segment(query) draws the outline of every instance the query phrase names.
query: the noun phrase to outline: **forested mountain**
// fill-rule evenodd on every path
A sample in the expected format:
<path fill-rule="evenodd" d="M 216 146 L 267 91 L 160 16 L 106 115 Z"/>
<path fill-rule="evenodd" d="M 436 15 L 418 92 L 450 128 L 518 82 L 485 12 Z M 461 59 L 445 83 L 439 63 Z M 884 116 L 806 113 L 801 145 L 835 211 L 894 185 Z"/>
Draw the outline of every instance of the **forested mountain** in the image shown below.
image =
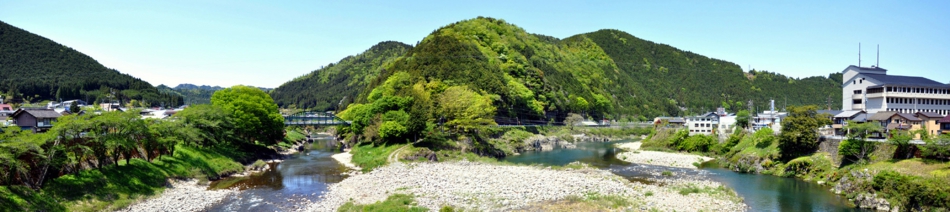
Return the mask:
<path fill-rule="evenodd" d="M 183 100 L 181 96 L 162 93 L 150 84 L 139 79 L 105 67 L 92 58 L 77 51 L 48 39 L 0 21 L 0 93 L 8 100 L 15 102 L 36 102 L 44 100 L 56 100 L 81 99 L 93 102 L 102 102 L 108 99 L 115 99 L 126 101 L 134 99 L 152 106 L 157 106 L 163 103 L 167 106 L 175 106 L 183 104 Z"/>
<path fill-rule="evenodd" d="M 796 79 L 765 71 L 755 71 L 743 72 L 739 66 L 731 62 L 710 58 L 690 52 L 677 49 L 668 45 L 647 41 L 618 30 L 601 30 L 576 36 L 588 38 L 598 44 L 614 61 L 630 82 L 647 90 L 638 90 L 642 97 L 632 106 L 636 108 L 633 112 L 643 112 L 647 114 L 695 114 L 711 111 L 718 107 L 724 107 L 731 111 L 748 108 L 747 102 L 753 99 L 753 106 L 763 110 L 767 107 L 769 99 L 776 99 L 777 107 L 786 102 L 791 105 L 815 104 L 825 106 L 829 97 L 833 100 L 841 99 L 840 84 L 840 73 L 835 80 L 833 76 Z"/>
<path fill-rule="evenodd" d="M 445 87 L 464 86 L 490 98 L 495 109 L 495 121 L 500 124 L 513 123 L 546 123 L 551 120 L 560 121 L 569 112 L 588 114 L 595 118 L 632 119 L 668 115 L 681 116 L 713 111 L 717 107 L 724 107 L 733 112 L 747 107 L 747 101 L 752 100 L 757 108 L 764 109 L 769 99 L 775 99 L 779 107 L 787 100 L 788 105 L 815 104 L 824 106 L 829 97 L 833 100 L 840 99 L 840 76 L 816 77 L 796 79 L 765 71 L 744 71 L 736 64 L 640 39 L 619 30 L 602 30 L 561 39 L 529 33 L 523 29 L 499 19 L 480 17 L 450 24 L 434 31 L 406 53 L 393 52 L 383 62 L 373 63 L 373 70 L 383 70 L 376 79 L 372 75 L 342 76 L 366 71 L 342 66 L 330 73 L 343 80 L 314 79 L 318 71 L 285 84 L 313 94 L 335 94 L 345 88 L 361 94 L 353 101 L 357 103 L 370 103 L 382 96 L 411 96 L 416 99 L 439 95 Z M 302 95 L 288 97 L 278 88 L 273 96 L 283 108 L 293 104 L 301 108 L 328 108 L 333 106 L 300 103 L 328 97 L 330 95 Z M 336 104 L 341 98 L 336 96 L 330 99 L 322 99 L 323 104 Z M 328 82 L 336 82 L 336 90 L 324 89 Z M 394 73 L 404 73 L 398 80 L 388 80 Z M 354 58 L 346 58 L 339 64 L 347 64 Z M 399 83 L 404 85 L 388 84 L 379 89 L 374 89 L 386 83 Z M 358 86 L 360 82 L 370 82 L 366 87 Z M 434 102 L 432 108 L 444 103 Z"/>
<path fill-rule="evenodd" d="M 406 53 L 412 47 L 403 43 L 392 41 L 380 42 L 362 53 L 355 56 L 349 56 L 336 63 L 327 66 L 285 83 L 272 91 L 271 95 L 280 107 L 289 108 L 306 108 L 320 111 L 329 110 L 336 110 L 340 103 L 347 105 L 374 79 L 383 71 L 383 65 Z"/>
<path fill-rule="evenodd" d="M 225 88 L 218 86 L 213 86 L 203 85 L 199 86 L 191 84 L 179 84 L 173 88 L 163 85 L 156 86 L 159 90 L 164 93 L 168 93 L 178 95 L 183 97 L 184 104 L 194 105 L 199 104 L 210 104 L 210 99 L 214 92 Z"/>

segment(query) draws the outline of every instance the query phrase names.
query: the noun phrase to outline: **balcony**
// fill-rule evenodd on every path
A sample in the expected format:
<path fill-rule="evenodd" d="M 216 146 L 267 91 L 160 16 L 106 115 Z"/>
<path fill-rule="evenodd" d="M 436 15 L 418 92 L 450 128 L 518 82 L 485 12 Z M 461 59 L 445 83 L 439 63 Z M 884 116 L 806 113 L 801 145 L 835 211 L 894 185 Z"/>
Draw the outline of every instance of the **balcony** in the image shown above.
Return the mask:
<path fill-rule="evenodd" d="M 864 104 L 853 104 L 851 109 L 854 110 L 863 110 L 865 109 Z"/>
<path fill-rule="evenodd" d="M 853 94 L 852 97 L 852 99 L 863 99 L 863 94 Z"/>

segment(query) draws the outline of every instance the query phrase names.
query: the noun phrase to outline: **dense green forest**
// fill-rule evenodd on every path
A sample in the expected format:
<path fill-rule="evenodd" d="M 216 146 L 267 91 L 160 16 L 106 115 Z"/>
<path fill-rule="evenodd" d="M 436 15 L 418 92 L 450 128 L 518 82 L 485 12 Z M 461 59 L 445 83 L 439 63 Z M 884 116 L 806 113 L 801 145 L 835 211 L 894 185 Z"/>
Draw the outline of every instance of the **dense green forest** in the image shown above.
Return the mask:
<path fill-rule="evenodd" d="M 305 108 L 320 111 L 335 110 L 342 104 L 347 105 L 375 78 L 383 71 L 383 65 L 406 53 L 411 46 L 399 42 L 388 41 L 379 43 L 362 53 L 355 56 L 349 56 L 336 63 L 327 66 L 287 82 L 273 90 L 271 94 L 278 105 L 285 108 Z"/>
<path fill-rule="evenodd" d="M 724 107 L 734 112 L 748 107 L 748 101 L 752 100 L 757 111 L 766 109 L 769 99 L 776 99 L 777 108 L 786 103 L 790 105 L 819 105 L 826 106 L 828 99 L 837 100 L 841 98 L 840 86 L 841 78 L 840 72 L 826 77 L 813 77 L 797 79 L 770 72 L 752 70 L 744 73 L 739 66 L 733 63 L 677 49 L 668 45 L 647 41 L 618 30 L 600 30 L 577 36 L 589 38 L 600 46 L 614 61 L 629 81 L 625 83 L 637 85 L 625 90 L 635 91 L 626 95 L 634 97 L 634 104 L 624 104 L 632 108 L 630 112 L 654 115 L 663 114 L 673 115 L 694 114 L 711 111 L 718 107 Z M 831 108 L 838 108 L 837 104 Z"/>
<path fill-rule="evenodd" d="M 638 38 L 619 30 L 602 30 L 561 39 L 527 32 L 523 29 L 499 19 L 480 17 L 450 24 L 434 31 L 414 47 L 408 48 L 408 52 L 389 51 L 385 58 L 377 57 L 374 63 L 353 68 L 355 57 L 348 57 L 335 66 L 323 68 L 333 70 L 318 76 L 319 71 L 294 80 L 275 90 L 274 97 L 280 106 L 289 107 L 322 109 L 335 108 L 338 103 L 373 103 L 368 98 L 371 91 L 396 73 L 404 72 L 409 74 L 407 84 L 436 82 L 448 86 L 464 86 L 490 98 L 495 109 L 494 120 L 501 124 L 539 124 L 561 121 L 569 113 L 580 113 L 596 119 L 644 120 L 657 116 L 678 116 L 699 114 L 723 107 L 732 112 L 748 108 L 750 99 L 756 112 L 767 109 L 769 99 L 774 99 L 779 110 L 784 105 L 827 105 L 828 101 L 840 99 L 840 74 L 798 79 L 766 71 L 753 70 L 745 72 L 735 63 L 711 58 Z M 292 84 L 295 92 L 309 94 L 291 96 L 282 92 Z M 356 99 L 342 98 L 339 93 L 344 92 L 349 96 L 356 91 L 360 94 Z M 362 55 L 380 55 L 371 50 Z M 433 90 L 437 94 L 442 90 Z"/>
<path fill-rule="evenodd" d="M 157 106 L 163 103 L 167 106 L 177 106 L 183 103 L 181 96 L 162 93 L 150 84 L 139 79 L 105 67 L 92 58 L 80 52 L 40 36 L 0 21 L 0 77 L 0 95 L 4 96 L 5 100 L 17 103 L 38 102 L 43 100 L 76 99 L 86 100 L 91 103 L 96 102 L 101 102 L 111 99 L 126 101 L 134 99 L 152 106 Z"/>

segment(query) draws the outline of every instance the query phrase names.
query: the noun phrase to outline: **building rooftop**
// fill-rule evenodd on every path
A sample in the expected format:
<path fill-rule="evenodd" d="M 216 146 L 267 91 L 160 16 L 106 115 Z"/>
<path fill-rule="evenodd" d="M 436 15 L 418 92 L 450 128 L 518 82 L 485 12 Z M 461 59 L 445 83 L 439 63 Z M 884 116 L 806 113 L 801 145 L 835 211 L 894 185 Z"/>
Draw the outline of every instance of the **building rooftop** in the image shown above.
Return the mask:
<path fill-rule="evenodd" d="M 920 87 L 943 88 L 950 88 L 950 85 L 949 85 L 932 80 L 922 77 L 901 76 L 893 75 L 875 74 L 869 73 L 865 73 L 866 76 L 874 79 L 880 81 L 884 85 L 872 86 L 867 88 L 874 88 L 886 86 L 905 86 Z"/>
<path fill-rule="evenodd" d="M 57 118 L 63 115 L 51 109 L 21 109 L 19 110 L 13 114 L 14 117 L 18 116 L 21 114 L 26 113 L 31 115 L 37 118 Z"/>
<path fill-rule="evenodd" d="M 860 113 L 864 113 L 867 114 L 864 111 L 860 110 L 849 110 L 847 111 L 843 111 L 839 113 L 834 115 L 835 118 L 850 118 Z"/>
<path fill-rule="evenodd" d="M 897 115 L 903 118 L 908 120 L 909 121 L 922 121 L 921 119 L 915 116 L 913 115 L 915 114 L 905 113 L 898 113 L 895 115 Z"/>
<path fill-rule="evenodd" d="M 937 113 L 931 112 L 919 112 L 915 113 L 918 117 L 923 116 L 923 117 L 932 118 L 943 118 L 944 116 Z"/>
<path fill-rule="evenodd" d="M 879 112 L 878 112 L 869 117 L 868 120 L 875 121 L 884 121 L 889 119 L 896 114 L 897 114 L 897 112 L 889 111 L 881 111 Z"/>

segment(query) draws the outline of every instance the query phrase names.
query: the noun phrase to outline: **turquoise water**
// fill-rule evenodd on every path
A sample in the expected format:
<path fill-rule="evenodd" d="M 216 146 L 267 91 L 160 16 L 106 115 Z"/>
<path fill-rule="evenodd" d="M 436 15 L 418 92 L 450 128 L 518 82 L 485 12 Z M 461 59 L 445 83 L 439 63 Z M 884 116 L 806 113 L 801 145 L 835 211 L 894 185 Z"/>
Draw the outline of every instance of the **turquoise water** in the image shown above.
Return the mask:
<path fill-rule="evenodd" d="M 615 155 L 621 151 L 613 146 L 617 143 L 630 142 L 630 139 L 610 142 L 597 142 L 579 143 L 575 149 L 559 148 L 550 151 L 536 152 L 528 152 L 502 159 L 505 161 L 523 164 L 564 165 L 575 161 L 581 161 L 597 167 L 609 170 L 616 174 L 634 181 L 649 183 L 654 179 L 661 177 L 651 173 L 666 171 L 674 172 L 681 176 L 697 176 L 716 181 L 724 184 L 734 189 L 739 196 L 743 197 L 745 203 L 750 206 L 750 211 L 813 211 L 826 212 L 849 211 L 861 211 L 858 209 L 850 207 L 847 200 L 830 192 L 830 188 L 792 178 L 785 178 L 768 175 L 759 175 L 743 174 L 720 168 L 686 169 L 636 164 L 632 164 L 616 159 Z"/>

